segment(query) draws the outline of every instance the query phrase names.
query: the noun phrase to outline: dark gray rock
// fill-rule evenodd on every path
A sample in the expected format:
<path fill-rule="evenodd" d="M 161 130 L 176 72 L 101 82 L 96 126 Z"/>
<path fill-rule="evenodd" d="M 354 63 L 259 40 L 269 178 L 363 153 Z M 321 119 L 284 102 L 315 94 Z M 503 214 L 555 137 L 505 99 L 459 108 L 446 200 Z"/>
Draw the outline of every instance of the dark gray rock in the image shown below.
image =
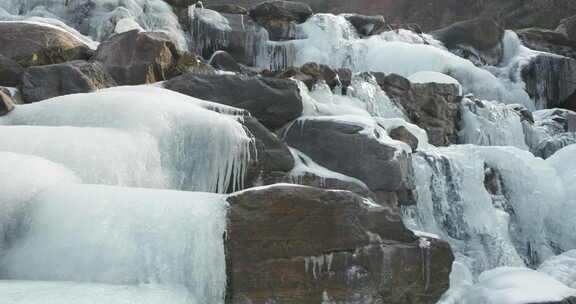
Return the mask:
<path fill-rule="evenodd" d="M 6 115 L 8 113 L 14 109 L 14 101 L 11 96 L 7 94 L 2 90 L 0 90 L 0 116 Z"/>
<path fill-rule="evenodd" d="M 347 191 L 328 191 L 310 187 L 287 185 L 275 185 L 264 188 L 246 190 L 230 197 L 229 226 L 227 238 L 229 288 L 227 297 L 230 303 L 250 303 L 259 304 L 270 303 L 313 304 L 322 303 L 324 293 L 334 301 L 349 302 L 357 297 L 371 299 L 370 303 L 434 303 L 448 287 L 448 279 L 453 259 L 448 244 L 432 240 L 430 248 L 420 248 L 417 239 L 398 221 L 391 221 L 387 209 L 379 207 L 368 208 L 362 197 Z M 425 279 L 430 274 L 430 280 Z"/>
<path fill-rule="evenodd" d="M 275 130 L 298 117 L 302 114 L 303 107 L 299 89 L 294 81 L 263 77 L 253 77 L 233 75 L 200 75 L 188 73 L 165 82 L 164 87 L 190 96 L 247 110 L 265 126 L 271 130 Z"/>
<path fill-rule="evenodd" d="M 117 84 L 113 78 L 108 73 L 102 64 L 98 62 L 75 61 L 65 63 L 33 67 L 27 69 L 23 76 L 21 90 L 24 103 L 30 103 L 58 96 L 77 93 L 85 93 L 100 89 L 116 86 Z"/>
<path fill-rule="evenodd" d="M 459 22 L 445 28 L 432 32 L 433 37 L 444 43 L 445 46 L 453 52 L 478 64 L 483 64 L 496 65 L 502 60 L 503 52 L 503 47 L 501 43 L 505 30 L 492 20 L 485 18 L 479 18 L 466 21 Z"/>
<path fill-rule="evenodd" d="M 290 40 L 298 38 L 295 25 L 306 21 L 313 13 L 309 5 L 301 2 L 285 1 L 276 1 L 267 1 L 257 5 L 249 11 L 249 16 L 268 31 L 270 39 L 275 41 Z"/>
<path fill-rule="evenodd" d="M 560 107 L 576 111 L 576 60 L 566 57 L 550 54 L 541 54 L 532 59 L 528 65 L 526 65 L 522 71 L 522 77 L 526 85 L 526 90 L 530 96 L 536 103 L 536 109 L 542 109 Z"/>
<path fill-rule="evenodd" d="M 310 91 L 318 82 L 323 81 L 332 89 L 343 84 L 342 83 L 339 78 L 339 73 L 328 66 L 323 64 L 320 64 L 309 62 L 300 67 L 290 67 L 276 71 L 265 71 L 261 73 L 266 76 L 286 79 L 293 78 L 303 82 L 308 88 Z M 349 85 L 350 81 L 346 84 Z"/>
<path fill-rule="evenodd" d="M 219 70 L 234 72 L 238 73 L 242 71 L 241 67 L 230 54 L 224 51 L 218 51 L 213 54 L 209 63 L 215 68 Z"/>
<path fill-rule="evenodd" d="M 356 178 L 364 182 L 372 191 L 397 192 L 405 192 L 414 190 L 413 172 L 409 155 L 379 141 L 375 138 L 365 134 L 363 127 L 352 122 L 348 123 L 312 118 L 301 121 L 297 121 L 286 130 L 284 137 L 288 144 L 304 153 L 322 166 L 336 172 Z M 375 134 L 377 138 L 382 134 Z"/>
<path fill-rule="evenodd" d="M 24 71 L 23 67 L 13 60 L 0 54 L 0 86 L 15 87 L 19 86 L 21 82 L 21 78 Z"/>
<path fill-rule="evenodd" d="M 252 117 L 245 117 L 242 122 L 245 127 L 254 138 L 254 144 L 251 153 L 254 157 L 250 163 L 246 179 L 246 185 L 256 185 L 259 183 L 269 184 L 284 179 L 288 172 L 294 168 L 295 161 L 287 145 L 254 118 Z"/>
<path fill-rule="evenodd" d="M 205 8 L 216 11 L 220 13 L 233 14 L 240 14 L 244 15 L 248 14 L 248 10 L 245 8 L 238 5 L 232 4 L 224 4 L 220 5 L 209 5 Z"/>
<path fill-rule="evenodd" d="M 526 29 L 523 29 L 516 31 L 519 37 L 526 46 L 534 50 L 552 53 L 572 58 L 576 58 L 576 41 L 570 39 L 563 33 L 554 30 L 535 28 L 530 28 Z"/>

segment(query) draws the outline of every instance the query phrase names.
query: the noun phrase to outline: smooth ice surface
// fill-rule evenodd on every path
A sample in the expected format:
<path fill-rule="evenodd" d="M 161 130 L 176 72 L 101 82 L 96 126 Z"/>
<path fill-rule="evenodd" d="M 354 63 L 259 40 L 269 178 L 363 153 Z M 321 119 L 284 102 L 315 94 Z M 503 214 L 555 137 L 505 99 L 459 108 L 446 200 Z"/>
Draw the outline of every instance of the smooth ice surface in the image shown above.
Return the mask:
<path fill-rule="evenodd" d="M 525 150 L 529 150 L 525 140 L 524 128 L 520 116 L 511 105 L 507 105 L 496 102 L 478 100 L 471 97 L 466 97 L 461 101 L 460 110 L 461 120 L 459 134 L 459 139 L 461 143 L 481 145 L 482 146 L 513 146 Z"/>
<path fill-rule="evenodd" d="M 570 288 L 547 275 L 530 269 L 511 267 L 501 267 L 486 272 L 481 275 L 479 279 L 479 283 L 473 286 L 467 294 L 457 303 L 466 304 L 515 304 L 538 303 L 560 301 L 567 297 L 576 295 L 576 290 Z"/>
<path fill-rule="evenodd" d="M 70 167 L 87 183 L 163 188 L 212 192 L 224 192 L 242 187 L 244 175 L 249 158 L 249 146 L 252 140 L 239 121 L 242 117 L 234 115 L 243 111 L 193 98 L 161 88 L 145 86 L 120 87 L 98 91 L 94 93 L 67 95 L 36 103 L 18 106 L 8 115 L 0 117 L 0 132 L 3 138 L 0 151 L 4 150 L 42 156 Z M 28 139 L 37 136 L 35 142 Z"/>
<path fill-rule="evenodd" d="M 183 286 L 202 303 L 215 303 L 223 301 L 226 280 L 223 238 L 226 227 L 226 196 L 218 194 L 129 188 L 95 185 L 76 185 L 70 184 L 52 187 L 33 198 L 29 205 L 28 216 L 20 217 L 19 236 L 9 249 L 4 250 L 0 259 L 0 279 L 54 281 L 71 281 L 127 285 L 156 284 L 171 286 Z"/>
<path fill-rule="evenodd" d="M 538 271 L 547 274 L 566 285 L 572 288 L 576 288 L 576 250 L 570 250 L 559 255 L 551 258 L 547 260 L 539 266 Z"/>
<path fill-rule="evenodd" d="M 116 304 L 200 304 L 200 302 L 191 301 L 190 296 L 184 288 L 178 288 L 154 285 L 129 286 L 71 282 L 20 281 L 4 281 L 0 280 L 0 302 L 9 304 Z"/>
<path fill-rule="evenodd" d="M 162 0 L 100 0 L 96 1 L 86 0 L 0 0 L 0 8 L 5 12 L 0 14 L 0 19 L 4 20 L 25 19 L 31 17 L 41 17 L 61 20 L 69 26 L 74 28 L 83 34 L 89 36 L 98 41 L 102 41 L 108 38 L 115 32 L 118 22 L 126 18 L 131 18 L 145 30 L 152 32 L 162 32 L 166 33 L 179 42 L 180 46 L 185 49 L 188 45 L 185 36 L 180 27 L 177 16 L 173 12 L 171 7 Z"/>

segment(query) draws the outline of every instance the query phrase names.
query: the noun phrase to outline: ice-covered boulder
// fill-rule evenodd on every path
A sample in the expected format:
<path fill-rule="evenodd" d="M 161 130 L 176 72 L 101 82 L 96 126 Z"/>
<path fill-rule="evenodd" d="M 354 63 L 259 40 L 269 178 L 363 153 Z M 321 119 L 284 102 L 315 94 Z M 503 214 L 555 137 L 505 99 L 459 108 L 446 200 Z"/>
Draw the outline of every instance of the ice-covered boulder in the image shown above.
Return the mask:
<path fill-rule="evenodd" d="M 114 79 L 121 85 L 131 85 L 158 82 L 183 73 L 191 69 L 199 72 L 210 71 L 209 67 L 204 65 L 194 56 L 190 54 L 184 53 L 178 49 L 177 43 L 164 33 L 141 32 L 137 30 L 132 30 L 114 36 L 109 40 L 102 43 L 98 48 L 93 59 L 102 62 Z"/>
<path fill-rule="evenodd" d="M 526 85 L 526 90 L 530 96 L 536 103 L 536 109 L 543 109 L 559 107 L 576 110 L 576 60 L 568 57 L 550 54 L 542 54 L 533 58 L 522 70 L 522 77 Z"/>
<path fill-rule="evenodd" d="M 241 67 L 231 55 L 225 51 L 216 51 L 212 56 L 209 61 L 210 65 L 219 70 L 227 71 L 232 72 L 238 73 L 242 71 Z"/>
<path fill-rule="evenodd" d="M 453 84 L 435 83 L 412 83 L 402 76 L 392 74 L 380 79 L 379 83 L 383 89 L 391 99 L 402 105 L 410 120 L 421 128 L 427 131 L 430 143 L 437 146 L 443 146 L 458 142 L 457 141 L 458 109 L 461 98 L 459 86 Z"/>
<path fill-rule="evenodd" d="M 453 257 L 445 242 L 434 240 L 419 240 L 398 221 L 390 220 L 388 210 L 348 191 L 330 191 L 295 185 L 280 184 L 250 189 L 232 195 L 227 199 L 230 205 L 227 249 L 230 254 L 229 283 L 229 296 L 233 303 L 268 303 L 272 299 L 278 303 L 289 303 L 316 304 L 325 301 L 353 303 L 380 303 L 434 303 L 448 287 L 448 278 Z"/>
<path fill-rule="evenodd" d="M 21 87 L 23 102 L 29 103 L 64 95 L 78 93 L 87 93 L 99 89 L 116 86 L 116 82 L 100 62 L 74 61 L 64 63 L 51 65 L 38 66 L 27 69 L 22 78 L 22 83 Z"/>
<path fill-rule="evenodd" d="M 412 170 L 409 153 L 411 149 L 407 144 L 391 139 L 384 128 L 377 121 L 370 118 L 363 118 L 352 116 L 334 116 L 330 117 L 303 118 L 293 123 L 284 133 L 284 138 L 289 145 L 304 153 L 320 165 L 330 170 L 361 180 L 374 192 L 398 193 L 400 203 L 410 204 L 411 192 L 414 188 Z"/>
<path fill-rule="evenodd" d="M 247 110 L 265 126 L 273 130 L 277 129 L 301 115 L 303 108 L 300 92 L 296 83 L 290 80 L 261 77 L 253 77 L 234 75 L 200 75 L 190 73 L 171 79 L 163 84 L 165 88 L 194 97 Z"/>
<path fill-rule="evenodd" d="M 501 43 L 504 35 L 504 29 L 490 19 L 484 18 L 480 18 L 459 22 L 445 28 L 432 32 L 433 36 L 444 44 L 448 49 L 457 54 L 478 64 L 482 64 L 497 65 L 502 59 L 504 51 Z"/>
<path fill-rule="evenodd" d="M 24 67 L 60 63 L 71 60 L 80 59 L 86 59 L 89 57 L 90 49 L 85 43 L 63 29 L 45 24 L 29 22 L 0 22 L 0 54 Z"/>

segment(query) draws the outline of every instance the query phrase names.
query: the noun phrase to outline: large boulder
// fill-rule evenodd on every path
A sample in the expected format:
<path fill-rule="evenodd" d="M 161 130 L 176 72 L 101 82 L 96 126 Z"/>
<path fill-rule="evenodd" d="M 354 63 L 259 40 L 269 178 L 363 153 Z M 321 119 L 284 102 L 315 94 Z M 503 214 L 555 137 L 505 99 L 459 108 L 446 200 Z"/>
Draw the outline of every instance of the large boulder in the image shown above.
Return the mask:
<path fill-rule="evenodd" d="M 259 24 L 268 30 L 271 40 L 289 40 L 297 38 L 295 29 L 295 25 L 306 21 L 313 13 L 313 12 L 309 5 L 301 2 L 285 1 L 274 0 L 260 3 L 249 11 L 249 16 Z"/>
<path fill-rule="evenodd" d="M 8 113 L 14 109 L 14 101 L 11 96 L 7 94 L 2 90 L 0 90 L 0 116 L 2 116 Z"/>
<path fill-rule="evenodd" d="M 246 184 L 254 186 L 261 183 L 266 184 L 273 183 L 285 179 L 285 177 L 294 167 L 295 161 L 287 145 L 254 118 L 252 117 L 246 117 L 241 121 L 245 127 L 254 138 L 254 145 L 252 145 L 252 151 L 253 158 L 248 169 L 246 180 Z"/>
<path fill-rule="evenodd" d="M 566 108 L 572 110 L 576 110 L 576 60 L 568 57 L 550 54 L 540 54 L 531 60 L 522 70 L 522 77 L 526 85 L 526 90 L 530 96 L 536 103 L 536 109 L 542 109 L 558 107 Z"/>
<path fill-rule="evenodd" d="M 450 249 L 445 243 L 433 240 L 425 241 L 419 240 L 399 222 L 389 223 L 386 209 L 370 203 L 360 196 L 347 191 L 328 191 L 315 188 L 291 185 L 275 185 L 262 188 L 249 189 L 230 196 L 229 223 L 227 242 L 229 280 L 228 297 L 230 303 L 250 303 L 257 304 L 272 303 L 315 304 L 330 300 L 336 303 L 366 300 L 372 303 L 434 303 L 448 287 L 448 279 L 453 259 Z"/>
<path fill-rule="evenodd" d="M 275 71 L 263 71 L 262 74 L 273 77 L 289 79 L 289 78 L 293 78 L 303 82 L 310 91 L 319 82 L 323 81 L 332 89 L 343 84 L 339 76 L 340 73 L 326 65 L 309 62 L 300 67 L 290 67 Z M 348 80 L 348 85 L 351 83 Z"/>
<path fill-rule="evenodd" d="M 114 79 L 121 85 L 133 85 L 158 82 L 189 71 L 204 73 L 210 72 L 212 69 L 208 66 L 202 63 L 192 54 L 188 53 L 184 53 L 177 48 L 177 43 L 166 34 L 162 33 L 146 32 L 141 32 L 137 30 L 132 30 L 114 36 L 100 45 L 93 59 L 102 62 Z"/>
<path fill-rule="evenodd" d="M 284 140 L 291 146 L 304 153 L 320 165 L 328 169 L 360 180 L 366 184 L 369 189 L 377 193 L 382 193 L 389 197 L 390 193 L 399 193 L 398 203 L 394 198 L 389 202 L 391 206 L 401 203 L 408 204 L 413 203 L 411 195 L 414 188 L 413 173 L 409 154 L 401 148 L 401 143 L 388 138 L 386 130 L 377 125 L 370 125 L 360 121 L 349 121 L 326 118 L 307 118 L 294 122 L 284 133 Z M 406 150 L 411 149 L 406 145 Z"/>
<path fill-rule="evenodd" d="M 279 128 L 298 117 L 302 114 L 303 106 L 299 89 L 296 83 L 290 80 L 261 77 L 252 77 L 236 75 L 201 75 L 189 73 L 172 79 L 164 83 L 164 87 L 190 96 L 239 108 L 247 110 L 265 126 L 272 130 Z"/>
<path fill-rule="evenodd" d="M 117 85 L 115 81 L 100 62 L 74 61 L 64 63 L 33 67 L 27 69 L 22 78 L 21 90 L 24 103 L 30 103 L 58 96 L 77 93 L 85 93 L 100 89 L 116 86 Z"/>
<path fill-rule="evenodd" d="M 457 54 L 478 64 L 483 64 L 496 65 L 502 60 L 503 52 L 502 39 L 504 35 L 504 29 L 490 19 L 484 18 L 479 18 L 470 20 L 459 22 L 442 29 L 432 32 L 433 37 L 442 42 L 449 49 Z"/>
<path fill-rule="evenodd" d="M 430 143 L 437 146 L 445 146 L 458 142 L 458 124 L 459 120 L 458 115 L 459 104 L 461 100 L 458 86 L 451 84 L 429 83 L 418 84 L 412 83 L 402 76 L 391 74 L 386 76 L 377 78 L 380 85 L 389 97 L 403 107 L 409 119 L 421 128 L 427 131 Z"/>
<path fill-rule="evenodd" d="M 576 40 L 569 39 L 566 34 L 559 31 L 539 28 L 529 28 L 527 29 L 523 29 L 516 31 L 519 37 L 522 41 L 524 45 L 534 50 L 553 53 L 567 57 L 576 58 Z"/>
<path fill-rule="evenodd" d="M 15 61 L 11 59 L 0 54 L 0 86 L 15 87 L 19 86 L 21 82 L 21 78 L 24 71 L 23 67 Z"/>
<path fill-rule="evenodd" d="M 53 26 L 44 26 L 36 23 L 14 22 L 0 22 L 0 54 L 4 57 L 12 60 L 23 67 L 60 63 L 77 59 L 85 59 L 89 58 L 91 52 L 88 46 L 83 42 L 64 30 Z M 4 58 L 1 65 L 5 65 L 6 60 Z M 9 69 L 18 70 L 14 66 Z"/>

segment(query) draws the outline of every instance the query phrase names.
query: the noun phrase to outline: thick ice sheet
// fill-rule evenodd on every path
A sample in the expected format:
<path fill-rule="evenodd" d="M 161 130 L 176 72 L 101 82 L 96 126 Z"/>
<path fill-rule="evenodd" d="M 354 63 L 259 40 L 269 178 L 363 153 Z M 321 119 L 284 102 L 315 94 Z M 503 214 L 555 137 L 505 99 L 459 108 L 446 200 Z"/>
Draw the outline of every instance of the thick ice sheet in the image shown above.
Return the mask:
<path fill-rule="evenodd" d="M 161 88 L 145 86 L 132 87 L 121 87 L 103 90 L 93 93 L 67 95 L 32 104 L 19 106 L 7 116 L 0 117 L 0 130 L 3 140 L 0 144 L 0 150 L 12 151 L 42 156 L 70 167 L 87 183 L 94 183 L 213 192 L 223 192 L 241 188 L 249 156 L 249 146 L 253 141 L 240 122 L 241 117 L 224 113 L 242 113 L 236 109 L 193 98 Z M 207 109 L 216 109 L 221 114 Z"/>
<path fill-rule="evenodd" d="M 226 227 L 226 196 L 217 194 L 117 187 L 94 185 L 76 185 L 70 184 L 52 187 L 33 198 L 28 207 L 28 215 L 16 219 L 21 221 L 17 232 L 19 236 L 0 258 L 0 279 L 54 281 L 70 281 L 127 285 L 156 284 L 175 286 L 183 286 L 202 303 L 220 302 L 223 298 L 226 280 L 223 238 Z"/>

